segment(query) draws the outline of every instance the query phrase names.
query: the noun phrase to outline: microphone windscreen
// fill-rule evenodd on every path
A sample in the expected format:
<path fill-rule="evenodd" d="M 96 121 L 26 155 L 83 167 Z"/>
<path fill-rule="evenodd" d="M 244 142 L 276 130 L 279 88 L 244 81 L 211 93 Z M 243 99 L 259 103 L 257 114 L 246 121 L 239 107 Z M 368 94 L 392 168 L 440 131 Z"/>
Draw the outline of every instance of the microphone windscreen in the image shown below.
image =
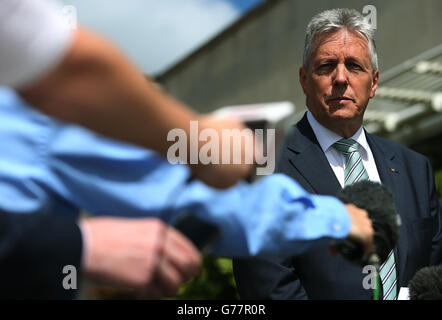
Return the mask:
<path fill-rule="evenodd" d="M 396 245 L 399 233 L 398 228 L 400 220 L 395 208 L 393 196 L 389 190 L 384 186 L 378 183 L 364 180 L 345 187 L 336 197 L 346 204 L 353 204 L 358 207 L 367 211 L 372 223 L 374 231 L 374 253 L 378 255 L 381 264 L 385 261 L 389 253 Z"/>
<path fill-rule="evenodd" d="M 408 283 L 410 300 L 442 300 L 442 266 L 432 266 L 423 268 L 418 271 Z"/>

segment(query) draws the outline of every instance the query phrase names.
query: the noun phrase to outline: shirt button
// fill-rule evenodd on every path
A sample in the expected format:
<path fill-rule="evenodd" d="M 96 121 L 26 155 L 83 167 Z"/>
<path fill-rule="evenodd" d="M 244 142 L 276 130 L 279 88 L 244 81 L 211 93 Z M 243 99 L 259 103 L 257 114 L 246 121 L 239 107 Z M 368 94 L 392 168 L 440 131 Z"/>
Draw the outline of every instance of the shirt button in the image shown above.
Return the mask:
<path fill-rule="evenodd" d="M 336 222 L 333 226 L 333 230 L 336 232 L 339 232 L 341 229 L 341 225 L 337 223 Z"/>

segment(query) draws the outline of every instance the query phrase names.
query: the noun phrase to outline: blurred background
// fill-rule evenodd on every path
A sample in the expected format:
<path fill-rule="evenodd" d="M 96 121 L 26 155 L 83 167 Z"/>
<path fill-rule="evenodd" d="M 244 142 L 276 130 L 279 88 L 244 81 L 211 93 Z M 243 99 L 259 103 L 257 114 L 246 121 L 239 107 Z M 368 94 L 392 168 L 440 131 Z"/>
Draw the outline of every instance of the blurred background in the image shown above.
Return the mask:
<path fill-rule="evenodd" d="M 95 0 L 64 0 L 63 4 L 75 6 L 80 23 L 105 35 L 116 43 L 148 74 L 154 77 L 166 91 L 201 112 L 210 112 L 227 105 L 234 105 L 289 101 L 297 107 L 292 123 L 300 119 L 305 111 L 304 96 L 298 81 L 298 71 L 301 63 L 306 26 L 312 17 L 323 10 L 340 7 L 354 8 L 361 12 L 367 4 L 375 8 L 376 26 L 376 40 L 380 70 L 380 84 L 375 97 L 368 105 L 364 125 L 369 132 L 392 139 L 429 157 L 436 174 L 436 183 L 440 197 L 442 189 L 442 0 L 367 1 L 359 0 L 320 0 L 312 1 L 290 0 L 136 0 L 117 1 Z M 237 299 L 230 259 L 205 257 L 203 275 L 182 287 L 177 299 Z M 86 284 L 82 297 L 96 299 L 134 297 L 128 294 Z"/>

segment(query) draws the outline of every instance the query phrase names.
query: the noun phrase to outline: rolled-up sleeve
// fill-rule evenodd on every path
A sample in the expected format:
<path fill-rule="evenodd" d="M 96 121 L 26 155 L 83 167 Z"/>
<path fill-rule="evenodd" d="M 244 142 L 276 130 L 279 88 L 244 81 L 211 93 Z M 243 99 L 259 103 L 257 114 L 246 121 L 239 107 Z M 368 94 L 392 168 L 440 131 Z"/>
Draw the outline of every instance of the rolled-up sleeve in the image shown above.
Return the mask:
<path fill-rule="evenodd" d="M 271 257 L 285 257 L 291 255 L 301 254 L 314 244 L 318 244 L 323 240 L 329 241 L 330 238 L 345 238 L 349 234 L 351 223 L 349 215 L 343 204 L 337 198 L 309 194 L 290 178 L 282 174 L 274 174 L 263 178 L 254 184 L 241 183 L 227 191 L 221 191 L 210 188 L 199 182 L 194 182 L 178 195 L 176 210 L 181 212 L 185 211 L 192 212 L 200 218 L 216 224 L 221 228 L 221 236 L 217 244 L 214 248 L 214 254 L 227 256 L 242 257 L 250 256 Z"/>
<path fill-rule="evenodd" d="M 76 206 L 87 210 L 94 214 L 134 216 L 156 216 L 171 224 L 181 214 L 190 213 L 219 227 L 221 236 L 214 248 L 214 255 L 241 257 L 247 256 L 278 257 L 302 253 L 315 243 L 332 238 L 346 238 L 350 229 L 350 218 L 344 205 L 336 198 L 309 194 L 290 178 L 282 174 L 276 174 L 267 176 L 252 184 L 243 182 L 227 190 L 214 189 L 197 180 L 190 180 L 190 171 L 187 166 L 170 164 L 163 158 L 152 152 L 103 138 L 81 128 L 73 126 L 69 127 L 63 126 L 51 141 L 50 170 L 59 185 L 56 189 Z"/>

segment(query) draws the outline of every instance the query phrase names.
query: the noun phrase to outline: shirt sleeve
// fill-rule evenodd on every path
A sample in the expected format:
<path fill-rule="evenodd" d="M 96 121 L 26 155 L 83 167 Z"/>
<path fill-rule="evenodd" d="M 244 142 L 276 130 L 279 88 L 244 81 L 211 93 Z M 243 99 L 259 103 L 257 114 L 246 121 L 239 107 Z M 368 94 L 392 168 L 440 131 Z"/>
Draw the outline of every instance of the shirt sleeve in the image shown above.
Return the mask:
<path fill-rule="evenodd" d="M 18 88 L 28 85 L 43 76 L 58 64 L 66 54 L 72 42 L 73 35 L 62 15 L 62 7 L 55 2 L 39 0 L 30 1 L 26 0 L 1 0 L 0 5 L 0 41 L 1 45 L 0 52 L 0 85 L 6 85 Z"/>
<path fill-rule="evenodd" d="M 253 184 L 241 183 L 225 191 L 210 188 L 197 180 L 189 185 L 178 194 L 175 210 L 178 215 L 184 212 L 193 213 L 201 219 L 214 224 L 220 228 L 220 239 L 213 249 L 213 254 L 222 256 L 237 257 L 243 257 L 256 256 L 270 258 L 282 258 L 303 253 L 314 244 L 318 244 L 323 240 L 328 241 L 332 238 L 340 239 L 348 236 L 351 224 L 349 215 L 343 204 L 334 197 L 327 196 L 311 195 L 304 190 L 292 179 L 282 174 L 274 174 L 262 178 Z"/>
<path fill-rule="evenodd" d="M 65 124 L 53 121 L 50 137 L 44 137 L 47 154 L 45 163 L 47 168 L 46 185 L 57 194 L 59 199 L 66 199 L 71 206 L 84 210 L 93 215 L 119 216 L 130 217 L 164 216 L 167 208 L 171 207 L 175 202 L 176 191 L 185 188 L 186 182 L 190 175 L 190 170 L 185 166 L 173 166 L 155 152 L 109 139 L 85 129 L 74 125 Z M 52 207 L 57 206 L 53 202 Z"/>
<path fill-rule="evenodd" d="M 350 218 L 344 205 L 334 197 L 314 195 L 309 194 L 292 179 L 282 174 L 276 174 L 264 177 L 252 184 L 240 183 L 227 190 L 214 189 L 197 180 L 190 180 L 190 169 L 186 166 L 169 164 L 165 159 L 151 151 L 113 141 L 76 126 L 62 126 L 51 139 L 49 159 L 51 175 L 57 177 L 52 181 L 57 181 L 51 188 L 57 189 L 61 196 L 75 206 L 86 210 L 95 215 L 152 216 L 158 217 L 168 223 L 173 223 L 181 214 L 188 213 L 194 214 L 201 219 L 218 226 L 221 236 L 213 248 L 213 254 L 222 256 L 237 257 L 257 256 L 270 258 L 296 255 L 304 252 L 314 244 L 319 244 L 332 238 L 346 238 L 350 229 Z"/>

